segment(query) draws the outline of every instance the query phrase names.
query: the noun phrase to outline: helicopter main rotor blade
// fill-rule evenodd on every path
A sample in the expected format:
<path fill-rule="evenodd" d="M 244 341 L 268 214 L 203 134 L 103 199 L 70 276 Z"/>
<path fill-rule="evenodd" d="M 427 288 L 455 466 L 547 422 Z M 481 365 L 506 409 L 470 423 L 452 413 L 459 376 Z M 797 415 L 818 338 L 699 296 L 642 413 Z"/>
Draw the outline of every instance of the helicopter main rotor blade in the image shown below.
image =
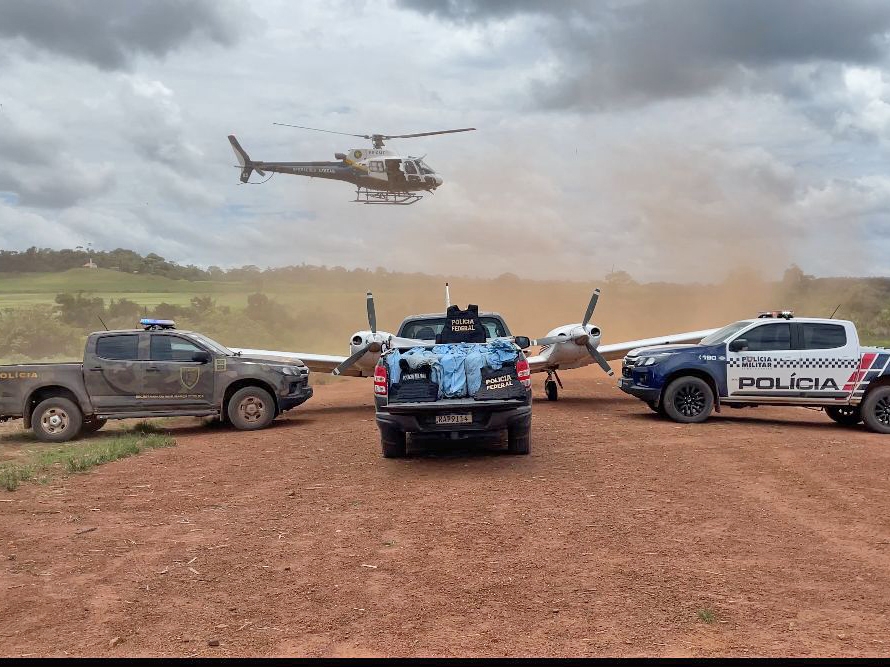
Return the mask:
<path fill-rule="evenodd" d="M 600 293 L 599 288 L 596 288 L 593 293 L 586 312 L 582 323 L 582 327 L 586 327 L 589 322 L 591 318 L 597 303 Z"/>
<path fill-rule="evenodd" d="M 372 333 L 376 334 L 377 330 L 377 325 L 376 314 L 373 297 L 371 292 L 367 292 L 367 309 L 369 326 Z"/>
<path fill-rule="evenodd" d="M 402 138 L 410 138 L 428 136 L 444 134 L 455 133 L 470 131 L 475 131 L 477 128 L 463 128 L 459 129 L 455 129 L 408 134 L 394 135 L 382 135 L 383 139 Z"/>
<path fill-rule="evenodd" d="M 305 129 L 310 130 L 341 135 L 357 137 L 361 138 L 370 139 L 370 135 L 347 133 L 303 126 L 273 122 L 273 125 L 284 126 L 301 129 Z"/>
<path fill-rule="evenodd" d="M 614 372 L 611 368 L 607 361 L 599 351 L 592 345 L 589 342 L 586 346 L 591 356 L 609 376 L 613 376 Z"/>
<path fill-rule="evenodd" d="M 367 344 L 361 348 L 336 367 L 332 372 L 332 374 L 338 376 L 353 365 L 370 350 L 371 344 Z"/>

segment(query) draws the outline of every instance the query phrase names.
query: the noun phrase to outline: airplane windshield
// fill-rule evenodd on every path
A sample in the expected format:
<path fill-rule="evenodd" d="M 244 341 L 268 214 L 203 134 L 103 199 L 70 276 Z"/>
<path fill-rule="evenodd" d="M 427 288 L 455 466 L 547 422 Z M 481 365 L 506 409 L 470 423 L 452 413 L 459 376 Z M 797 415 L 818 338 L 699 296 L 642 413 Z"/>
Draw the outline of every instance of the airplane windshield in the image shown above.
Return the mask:
<path fill-rule="evenodd" d="M 725 341 L 730 337 L 751 323 L 747 321 L 739 321 L 724 327 L 701 340 L 700 345 L 713 345 Z"/>

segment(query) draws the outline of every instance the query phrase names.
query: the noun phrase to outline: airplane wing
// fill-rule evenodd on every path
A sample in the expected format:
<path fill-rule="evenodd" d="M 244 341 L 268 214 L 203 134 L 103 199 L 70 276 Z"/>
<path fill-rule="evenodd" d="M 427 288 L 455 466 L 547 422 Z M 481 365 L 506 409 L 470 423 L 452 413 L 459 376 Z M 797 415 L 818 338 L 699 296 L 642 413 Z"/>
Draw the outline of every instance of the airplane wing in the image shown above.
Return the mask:
<path fill-rule="evenodd" d="M 717 331 L 717 328 L 676 334 L 639 340 L 616 343 L 605 345 L 599 345 L 597 349 L 609 361 L 623 358 L 629 351 L 636 348 L 670 344 L 687 343 L 697 343 L 707 336 Z"/>
<path fill-rule="evenodd" d="M 326 355 L 306 353 L 248 349 L 240 348 L 228 348 L 235 352 L 240 352 L 245 356 L 275 359 L 299 359 L 313 372 L 331 373 L 337 366 L 346 360 L 347 356 Z M 342 371 L 341 376 L 348 376 L 361 377 L 361 371 L 354 366 Z"/>
<path fill-rule="evenodd" d="M 603 345 L 599 345 L 597 349 L 607 361 L 622 359 L 631 349 L 658 345 L 684 343 L 697 343 L 705 337 L 718 330 L 716 329 L 710 329 L 636 340 Z M 548 370 L 548 360 L 542 353 L 528 358 L 531 373 L 543 372 Z"/>

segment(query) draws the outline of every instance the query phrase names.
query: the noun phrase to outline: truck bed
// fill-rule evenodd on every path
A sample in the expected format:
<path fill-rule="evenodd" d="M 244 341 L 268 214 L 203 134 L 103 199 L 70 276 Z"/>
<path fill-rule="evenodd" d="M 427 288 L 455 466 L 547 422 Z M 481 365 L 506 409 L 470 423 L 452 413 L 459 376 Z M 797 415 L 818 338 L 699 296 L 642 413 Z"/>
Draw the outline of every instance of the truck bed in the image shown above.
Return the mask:
<path fill-rule="evenodd" d="M 386 407 L 387 411 L 395 414 L 431 411 L 440 412 L 452 410 L 466 410 L 483 408 L 487 410 L 506 410 L 525 405 L 526 401 L 519 399 L 507 399 L 477 400 L 470 398 L 461 398 L 457 399 L 442 399 L 432 402 L 389 402 Z"/>

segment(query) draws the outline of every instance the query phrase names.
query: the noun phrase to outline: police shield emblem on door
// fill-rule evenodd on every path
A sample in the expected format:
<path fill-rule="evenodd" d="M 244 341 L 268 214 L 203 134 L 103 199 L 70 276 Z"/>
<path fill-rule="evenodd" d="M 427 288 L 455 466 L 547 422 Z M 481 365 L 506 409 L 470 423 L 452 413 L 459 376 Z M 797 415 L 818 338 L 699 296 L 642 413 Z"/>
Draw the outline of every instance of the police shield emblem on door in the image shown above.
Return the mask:
<path fill-rule="evenodd" d="M 194 366 L 190 367 L 180 367 L 180 382 L 185 389 L 191 390 L 196 386 L 200 377 L 200 368 Z"/>

